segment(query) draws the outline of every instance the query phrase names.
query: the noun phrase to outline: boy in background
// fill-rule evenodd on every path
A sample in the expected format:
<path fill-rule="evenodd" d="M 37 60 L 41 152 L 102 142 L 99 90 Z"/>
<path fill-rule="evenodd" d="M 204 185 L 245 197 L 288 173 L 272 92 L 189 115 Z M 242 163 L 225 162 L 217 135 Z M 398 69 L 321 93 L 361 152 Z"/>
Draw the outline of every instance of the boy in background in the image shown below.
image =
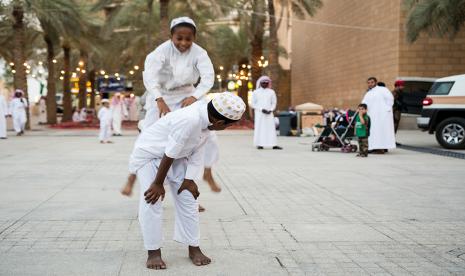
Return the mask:
<path fill-rule="evenodd" d="M 368 155 L 368 141 L 370 126 L 370 118 L 367 114 L 367 105 L 362 103 L 363 104 L 359 104 L 358 109 L 358 113 L 356 117 L 355 129 L 355 133 L 358 138 L 359 148 L 359 153 L 356 155 L 359 157 L 367 157 Z"/>

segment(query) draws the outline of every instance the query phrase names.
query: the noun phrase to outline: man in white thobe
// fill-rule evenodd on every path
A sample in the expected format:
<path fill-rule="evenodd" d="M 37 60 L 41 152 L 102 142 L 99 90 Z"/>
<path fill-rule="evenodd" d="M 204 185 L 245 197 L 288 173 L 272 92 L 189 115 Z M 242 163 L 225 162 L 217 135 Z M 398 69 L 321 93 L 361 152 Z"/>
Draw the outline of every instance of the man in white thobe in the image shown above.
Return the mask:
<path fill-rule="evenodd" d="M 252 107 L 254 110 L 254 145 L 259 149 L 263 149 L 266 147 L 270 147 L 273 149 L 283 149 L 277 145 L 277 137 L 274 117 L 273 113 L 276 108 L 277 100 L 275 91 L 270 88 L 271 84 L 271 79 L 266 76 L 262 76 L 257 81 L 256 89 L 252 95 Z"/>
<path fill-rule="evenodd" d="M 164 269 L 166 265 L 161 258 L 162 234 L 162 203 L 165 193 L 163 183 L 169 184 L 174 201 L 176 213 L 175 217 L 174 240 L 187 245 L 189 250 L 189 256 L 195 265 L 204 265 L 209 264 L 211 260 L 202 253 L 199 247 L 200 238 L 198 204 L 196 200 L 199 194 L 195 181 L 200 177 L 203 170 L 204 149 L 210 130 L 222 130 L 229 125 L 240 120 L 245 110 L 245 104 L 240 98 L 230 93 L 221 93 L 207 104 L 201 101 L 195 103 L 187 107 L 170 113 L 160 119 L 142 132 L 137 139 L 129 163 L 129 171 L 131 175 L 137 174 L 141 189 L 139 211 L 139 218 L 145 247 L 148 251 L 147 268 Z"/>
<path fill-rule="evenodd" d="M 385 87 L 375 86 L 367 91 L 361 103 L 367 104 L 368 110 L 368 114 L 371 120 L 370 135 L 368 139 L 370 151 L 376 151 L 376 153 L 383 153 L 387 150 L 396 148 L 395 139 L 393 115 L 392 107 L 394 100 L 392 93 Z"/>
<path fill-rule="evenodd" d="M 7 139 L 7 123 L 6 118 L 8 115 L 9 114 L 8 107 L 5 97 L 1 94 L 0 95 L 0 139 Z"/>
<path fill-rule="evenodd" d="M 121 94 L 120 93 L 116 93 L 113 98 L 111 104 L 111 109 L 113 118 L 112 119 L 113 135 L 118 136 L 122 136 L 122 129 L 121 131 L 122 123 L 123 119 L 127 117 L 128 113 L 126 107 L 125 109 L 124 101 Z"/>
<path fill-rule="evenodd" d="M 109 101 L 108 99 L 104 99 L 100 102 L 102 103 L 102 107 L 100 109 L 98 113 L 98 118 L 100 121 L 100 128 L 99 137 L 100 143 L 113 143 L 109 140 L 111 136 L 112 113 L 109 107 Z"/>
<path fill-rule="evenodd" d="M 27 120 L 27 115 L 26 110 L 28 106 L 27 100 L 23 97 L 23 91 L 19 89 L 17 89 L 15 93 L 15 97 L 13 99 L 10 103 L 10 113 L 12 116 L 14 129 L 17 134 L 17 136 L 20 136 L 24 134 L 25 127 Z"/>

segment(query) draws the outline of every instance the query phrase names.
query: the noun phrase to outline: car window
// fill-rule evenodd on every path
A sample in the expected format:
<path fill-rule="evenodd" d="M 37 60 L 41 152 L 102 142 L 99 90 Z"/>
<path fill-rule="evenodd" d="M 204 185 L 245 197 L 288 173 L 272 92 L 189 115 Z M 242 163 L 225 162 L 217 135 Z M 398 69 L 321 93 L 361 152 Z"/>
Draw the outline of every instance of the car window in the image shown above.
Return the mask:
<path fill-rule="evenodd" d="M 429 92 L 429 95 L 448 95 L 451 89 L 454 84 L 453 80 L 452 82 L 435 82 L 431 88 Z"/>
<path fill-rule="evenodd" d="M 426 94 L 429 91 L 433 84 L 433 82 L 421 81 L 405 81 L 403 93 L 415 93 L 421 92 Z"/>

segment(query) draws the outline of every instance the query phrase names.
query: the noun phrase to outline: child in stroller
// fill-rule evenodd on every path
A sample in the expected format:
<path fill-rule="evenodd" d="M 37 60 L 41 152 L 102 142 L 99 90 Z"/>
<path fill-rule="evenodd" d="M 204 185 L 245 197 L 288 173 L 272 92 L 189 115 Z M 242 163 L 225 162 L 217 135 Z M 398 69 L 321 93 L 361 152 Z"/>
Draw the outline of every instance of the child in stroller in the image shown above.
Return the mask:
<path fill-rule="evenodd" d="M 331 148 L 340 148 L 342 152 L 355 152 L 358 150 L 356 145 L 351 144 L 352 139 L 355 135 L 354 131 L 355 119 L 357 112 L 349 109 L 345 113 L 337 110 L 330 111 L 335 114 L 333 121 L 327 119 L 327 124 L 324 129 L 321 133 L 312 144 L 312 151 L 327 151 Z"/>

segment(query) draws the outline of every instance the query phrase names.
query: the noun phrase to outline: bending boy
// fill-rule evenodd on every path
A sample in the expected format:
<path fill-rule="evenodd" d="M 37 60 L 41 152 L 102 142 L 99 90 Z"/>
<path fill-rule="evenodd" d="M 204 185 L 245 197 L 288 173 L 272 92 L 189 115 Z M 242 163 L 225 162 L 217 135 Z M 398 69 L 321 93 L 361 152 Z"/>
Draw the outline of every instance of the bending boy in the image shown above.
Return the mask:
<path fill-rule="evenodd" d="M 188 245 L 189 257 L 195 265 L 208 265 L 212 260 L 204 255 L 199 247 L 199 216 L 197 199 L 199 195 L 198 187 L 195 182 L 203 172 L 203 161 L 205 144 L 209 135 L 209 130 L 222 130 L 241 119 L 245 109 L 245 105 L 242 99 L 231 93 L 225 92 L 218 95 L 207 104 L 201 100 L 185 108 L 169 113 L 147 128 L 140 134 L 135 144 L 129 163 L 130 174 L 137 174 L 141 189 L 139 211 L 139 218 L 145 247 L 148 251 L 147 267 L 153 269 L 165 269 L 166 265 L 161 257 L 162 237 L 162 204 L 165 194 L 164 184 L 170 185 L 176 212 L 175 221 L 174 240 L 184 244 Z M 130 176 L 129 181 L 133 183 L 136 177 Z"/>

